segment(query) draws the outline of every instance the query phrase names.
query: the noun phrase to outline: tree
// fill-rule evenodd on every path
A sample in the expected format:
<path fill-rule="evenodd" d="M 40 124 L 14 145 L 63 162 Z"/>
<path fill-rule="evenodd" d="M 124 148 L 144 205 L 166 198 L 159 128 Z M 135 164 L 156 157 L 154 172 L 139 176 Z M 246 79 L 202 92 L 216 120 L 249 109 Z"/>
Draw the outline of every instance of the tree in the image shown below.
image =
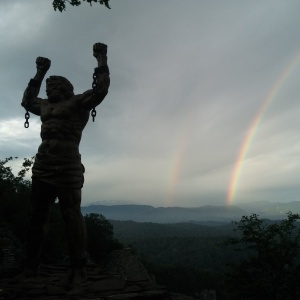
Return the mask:
<path fill-rule="evenodd" d="M 29 170 L 33 162 L 33 158 L 29 159 L 25 158 L 21 168 L 17 175 L 13 174 L 12 167 L 6 166 L 16 158 L 9 157 L 4 160 L 0 159 L 0 265 L 2 265 L 1 272 L 11 272 L 22 261 L 24 248 L 23 244 L 26 238 L 30 202 L 31 182 L 25 179 L 25 175 Z M 11 264 L 3 264 L 4 254 L 8 250 L 11 256 L 10 259 Z"/>
<path fill-rule="evenodd" d="M 297 299 L 298 287 L 300 276 L 300 229 L 299 225 L 300 215 L 289 212 L 286 219 L 276 222 L 260 219 L 258 215 L 243 216 L 239 222 L 234 222 L 236 229 L 240 234 L 238 237 L 228 239 L 226 243 L 232 245 L 239 245 L 238 251 L 243 251 L 244 257 L 234 267 L 228 278 L 228 284 L 231 288 L 230 293 L 232 299 L 270 299 L 274 300 L 279 299 Z"/>
<path fill-rule="evenodd" d="M 33 157 L 29 159 L 25 158 L 24 159 L 21 170 L 15 176 L 11 167 L 6 164 L 10 162 L 15 158 L 10 157 L 0 161 L 0 217 L 1 223 L 5 223 L 10 224 L 12 228 L 14 233 L 19 239 L 24 240 L 26 233 L 25 229 L 28 217 L 28 212 L 30 200 L 31 186 L 31 182 L 25 179 L 25 175 L 30 169 L 33 162 Z"/>
<path fill-rule="evenodd" d="M 33 162 L 34 156 L 30 159 L 24 158 L 24 162 L 23 162 L 21 170 L 18 172 L 17 176 L 14 175 L 10 166 L 6 166 L 7 163 L 13 160 L 13 157 L 10 157 L 3 160 L 0 160 L 0 185 L 1 189 L 0 192 L 1 198 L 6 197 L 8 194 L 17 193 L 24 187 L 28 188 L 29 187 L 31 186 L 29 181 L 24 179 L 24 178 L 26 174 L 30 169 Z M 19 157 L 15 157 L 16 160 Z"/>
<path fill-rule="evenodd" d="M 66 3 L 68 3 L 73 6 L 77 6 L 81 5 L 81 1 L 77 0 L 53 0 L 53 2 L 52 4 L 55 11 L 58 9 L 61 13 L 62 12 L 65 10 L 66 10 Z M 102 5 L 104 4 L 106 7 L 110 9 L 109 3 L 108 5 L 109 0 L 83 0 L 85 3 L 85 1 L 91 5 L 91 7 L 93 2 L 98 3 Z"/>
<path fill-rule="evenodd" d="M 97 263 L 101 261 L 107 254 L 113 250 L 121 249 L 123 248 L 122 244 L 117 241 L 117 240 L 113 238 L 113 227 L 109 221 L 101 214 L 91 213 L 84 217 L 86 225 L 87 231 L 87 251 L 93 261 Z"/>

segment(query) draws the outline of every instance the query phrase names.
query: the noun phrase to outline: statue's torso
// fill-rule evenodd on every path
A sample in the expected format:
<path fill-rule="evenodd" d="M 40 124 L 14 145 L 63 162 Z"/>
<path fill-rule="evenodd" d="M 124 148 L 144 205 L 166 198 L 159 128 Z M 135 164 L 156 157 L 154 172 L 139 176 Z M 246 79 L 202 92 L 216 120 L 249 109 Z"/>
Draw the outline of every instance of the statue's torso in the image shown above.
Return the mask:
<path fill-rule="evenodd" d="M 69 156 L 67 157 L 79 155 L 79 146 L 83 130 L 89 118 L 89 111 L 81 109 L 76 100 L 77 95 L 64 101 L 52 103 L 47 100 L 43 100 L 41 107 L 41 119 L 42 123 L 41 130 L 41 134 L 42 142 L 37 152 L 42 155 Z"/>

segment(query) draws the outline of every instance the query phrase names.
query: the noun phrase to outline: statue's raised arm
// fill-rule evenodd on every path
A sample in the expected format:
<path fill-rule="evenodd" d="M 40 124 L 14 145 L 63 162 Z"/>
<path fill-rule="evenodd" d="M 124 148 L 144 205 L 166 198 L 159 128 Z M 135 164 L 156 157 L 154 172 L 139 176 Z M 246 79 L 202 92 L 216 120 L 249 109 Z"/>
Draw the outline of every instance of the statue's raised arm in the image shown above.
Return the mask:
<path fill-rule="evenodd" d="M 100 43 L 95 43 L 93 46 L 93 55 L 96 59 L 99 66 L 95 68 L 93 79 L 92 90 L 89 90 L 82 94 L 80 101 L 81 106 L 86 109 L 90 110 L 94 108 L 101 103 L 107 94 L 108 90 L 110 84 L 109 69 L 107 65 L 107 45 Z"/>
<path fill-rule="evenodd" d="M 21 105 L 28 111 L 29 111 L 37 115 L 40 115 L 40 103 L 41 99 L 37 98 L 37 97 L 39 93 L 42 82 L 45 76 L 51 65 L 51 61 L 47 58 L 41 57 L 37 57 L 36 62 L 36 73 L 34 77 L 30 80 L 28 86 L 25 90 L 22 101 Z"/>

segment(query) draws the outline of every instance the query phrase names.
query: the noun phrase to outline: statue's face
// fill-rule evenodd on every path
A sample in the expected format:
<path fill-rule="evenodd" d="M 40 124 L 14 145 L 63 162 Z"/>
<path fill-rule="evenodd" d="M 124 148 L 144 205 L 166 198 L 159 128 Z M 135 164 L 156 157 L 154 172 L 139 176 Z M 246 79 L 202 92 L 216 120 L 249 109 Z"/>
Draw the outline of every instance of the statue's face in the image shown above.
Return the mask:
<path fill-rule="evenodd" d="M 61 88 L 61 83 L 57 80 L 49 78 L 49 79 L 46 80 L 46 93 L 50 101 L 55 102 L 59 101 L 62 95 Z"/>

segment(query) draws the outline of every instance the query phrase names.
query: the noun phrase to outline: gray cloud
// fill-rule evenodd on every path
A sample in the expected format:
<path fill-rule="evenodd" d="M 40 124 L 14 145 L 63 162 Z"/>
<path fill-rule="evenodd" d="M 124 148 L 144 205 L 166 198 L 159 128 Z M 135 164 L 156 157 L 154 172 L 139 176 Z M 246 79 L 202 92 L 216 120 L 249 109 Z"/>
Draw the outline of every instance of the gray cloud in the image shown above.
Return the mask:
<path fill-rule="evenodd" d="M 35 71 L 35 57 L 40 56 L 51 58 L 52 64 L 48 74 L 66 76 L 74 85 L 76 94 L 91 88 L 93 68 L 97 65 L 92 53 L 92 44 L 99 41 L 108 44 L 108 56 L 111 75 L 111 85 L 109 93 L 105 100 L 97 109 L 98 114 L 95 123 L 89 122 L 83 135 L 81 151 L 86 170 L 83 204 L 101 200 L 134 202 L 158 205 L 183 205 L 192 206 L 211 203 L 225 204 L 234 166 L 246 135 L 266 98 L 275 88 L 276 82 L 299 52 L 300 42 L 298 36 L 300 3 L 293 1 L 225 1 L 159 1 L 154 6 L 152 1 L 111 1 L 112 10 L 95 5 L 91 8 L 84 4 L 76 8 L 69 7 L 63 14 L 52 11 L 51 1 L 13 1 L 0 3 L 1 77 L 0 145 L 2 158 L 12 155 L 21 156 L 33 156 L 39 144 L 39 120 L 32 115 L 30 129 L 23 129 L 24 112 L 20 104 L 23 91 Z M 299 176 L 299 128 L 299 58 L 281 82 L 257 127 L 241 169 L 235 198 L 232 202 L 259 200 L 282 201 L 295 200 L 299 194 L 297 183 Z M 43 84 L 40 96 L 45 97 Z"/>

